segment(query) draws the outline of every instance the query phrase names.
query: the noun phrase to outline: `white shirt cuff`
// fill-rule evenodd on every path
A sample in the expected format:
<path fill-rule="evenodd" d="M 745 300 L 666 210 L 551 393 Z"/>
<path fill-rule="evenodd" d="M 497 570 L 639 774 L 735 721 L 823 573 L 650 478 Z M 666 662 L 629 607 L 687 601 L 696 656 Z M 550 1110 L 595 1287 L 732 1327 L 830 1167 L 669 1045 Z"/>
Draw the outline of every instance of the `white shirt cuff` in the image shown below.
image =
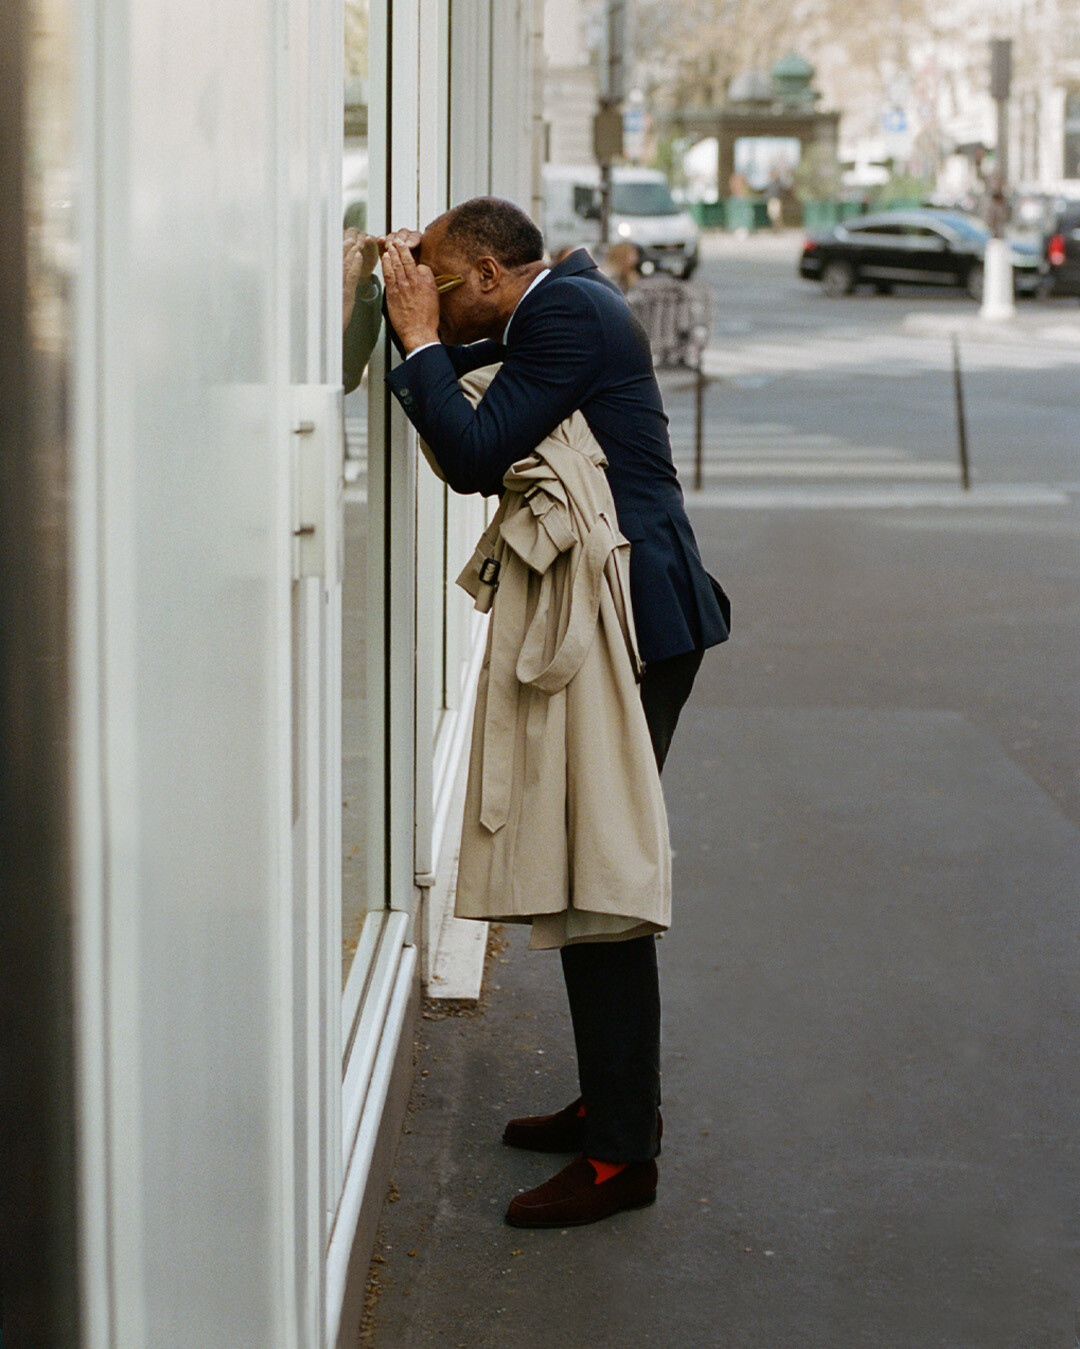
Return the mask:
<path fill-rule="evenodd" d="M 441 345 L 436 341 L 424 344 L 415 348 L 406 355 L 406 360 L 417 354 L 417 353 L 434 346 Z"/>

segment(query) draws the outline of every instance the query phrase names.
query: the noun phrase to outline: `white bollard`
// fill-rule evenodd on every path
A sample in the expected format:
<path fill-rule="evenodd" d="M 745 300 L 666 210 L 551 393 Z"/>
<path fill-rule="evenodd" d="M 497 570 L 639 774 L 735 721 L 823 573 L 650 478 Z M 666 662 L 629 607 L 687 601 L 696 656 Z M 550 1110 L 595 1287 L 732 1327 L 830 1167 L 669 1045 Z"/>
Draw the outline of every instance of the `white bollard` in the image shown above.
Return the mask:
<path fill-rule="evenodd" d="M 1013 283 L 1013 272 L 1010 247 L 1004 239 L 993 238 L 987 243 L 985 251 L 983 293 L 980 318 L 984 320 L 997 321 L 1012 319 L 1015 315 Z"/>

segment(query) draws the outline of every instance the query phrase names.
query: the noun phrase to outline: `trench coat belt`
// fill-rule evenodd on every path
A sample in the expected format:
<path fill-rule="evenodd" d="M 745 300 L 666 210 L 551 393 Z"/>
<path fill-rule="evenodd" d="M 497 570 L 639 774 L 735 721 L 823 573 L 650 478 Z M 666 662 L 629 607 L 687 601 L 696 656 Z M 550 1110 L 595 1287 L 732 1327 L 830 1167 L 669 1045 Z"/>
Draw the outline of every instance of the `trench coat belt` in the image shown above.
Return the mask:
<path fill-rule="evenodd" d="M 629 546 L 605 513 L 601 512 L 584 540 L 566 600 L 566 626 L 554 656 L 543 664 L 544 646 L 552 623 L 560 618 L 551 612 L 554 588 L 549 574 L 542 575 L 536 611 L 521 637 L 507 629 L 521 616 L 496 603 L 492 617 L 492 650 L 483 738 L 480 823 L 493 834 L 509 821 L 519 683 L 550 696 L 563 690 L 580 668 L 595 637 L 605 572 L 609 573 L 617 614 L 631 654 L 635 675 L 640 675 L 640 666 L 628 625 L 629 608 L 619 568 L 606 565 L 617 548 Z M 515 650 L 517 655 L 512 676 L 507 668 Z"/>

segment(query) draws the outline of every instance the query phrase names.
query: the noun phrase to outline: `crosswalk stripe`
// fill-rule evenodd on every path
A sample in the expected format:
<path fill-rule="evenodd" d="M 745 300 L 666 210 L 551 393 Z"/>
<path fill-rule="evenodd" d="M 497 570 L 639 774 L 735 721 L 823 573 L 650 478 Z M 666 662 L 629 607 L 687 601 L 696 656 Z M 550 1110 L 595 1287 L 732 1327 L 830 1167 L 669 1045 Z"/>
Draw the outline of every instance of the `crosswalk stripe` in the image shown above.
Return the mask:
<path fill-rule="evenodd" d="M 902 335 L 839 336 L 826 334 L 809 341 L 791 342 L 765 339 L 730 343 L 714 342 L 704 352 L 702 362 L 704 373 L 711 378 L 733 378 L 754 374 L 843 373 L 855 368 L 881 376 L 907 376 L 913 371 L 950 371 L 953 365 L 951 340 Z M 999 338 L 995 340 L 961 340 L 961 360 L 965 371 L 982 372 L 1004 369 L 1033 370 L 1061 368 L 1080 364 L 1080 343 L 1060 344 Z"/>
<path fill-rule="evenodd" d="M 702 476 L 708 482 L 757 479 L 764 482 L 789 481 L 902 481 L 952 480 L 958 478 L 959 469 L 952 460 L 918 459 L 908 451 L 895 447 L 853 444 L 833 435 L 803 432 L 783 423 L 732 423 L 709 430 L 703 449 Z M 675 465 L 685 480 L 691 480 L 696 471 L 694 457 L 688 450 L 687 424 L 681 419 L 672 425 Z"/>
<path fill-rule="evenodd" d="M 955 464 L 941 462 L 848 460 L 790 461 L 760 460 L 743 462 L 704 462 L 703 471 L 705 478 L 763 478 L 882 479 L 889 478 L 901 480 L 940 479 L 956 479 L 959 471 Z M 682 475 L 692 471 L 693 466 L 685 463 L 677 466 Z"/>
<path fill-rule="evenodd" d="M 786 444 L 770 453 L 770 446 L 722 445 L 718 446 L 710 435 L 709 456 L 726 461 L 819 460 L 823 458 L 823 449 L 818 447 Z M 868 460 L 881 461 L 907 461 L 908 457 L 903 452 L 893 449 L 853 446 L 828 447 L 827 457 L 835 462 Z"/>
<path fill-rule="evenodd" d="M 1063 491 L 1047 486 L 1019 484 L 990 484 L 976 486 L 967 491 L 959 487 L 913 486 L 852 489 L 796 487 L 752 488 L 735 488 L 687 493 L 687 504 L 691 511 L 713 509 L 736 510 L 772 510 L 795 509 L 826 510 L 965 509 L 1042 507 L 1067 505 L 1070 497 Z"/>
<path fill-rule="evenodd" d="M 804 432 L 778 422 L 732 423 L 710 430 L 703 448 L 702 489 L 695 489 L 696 465 L 687 445 L 688 419 L 673 420 L 674 459 L 690 505 L 736 509 L 836 509 L 965 508 L 973 506 L 1039 506 L 1064 504 L 1069 498 L 1061 486 L 981 484 L 965 492 L 961 487 L 959 465 L 953 460 L 916 458 L 911 452 L 897 447 L 857 445 L 833 436 Z"/>
<path fill-rule="evenodd" d="M 705 438 L 710 447 L 714 447 L 725 453 L 741 450 L 758 454 L 778 446 L 797 447 L 806 451 L 819 453 L 852 448 L 851 442 L 844 441 L 832 435 L 797 432 L 790 428 L 770 427 L 764 432 L 753 427 L 729 425 L 704 428 Z M 685 435 L 690 429 L 688 419 L 671 418 L 673 436 Z M 860 449 L 867 454 L 881 451 L 898 452 L 894 447 L 864 446 Z"/>

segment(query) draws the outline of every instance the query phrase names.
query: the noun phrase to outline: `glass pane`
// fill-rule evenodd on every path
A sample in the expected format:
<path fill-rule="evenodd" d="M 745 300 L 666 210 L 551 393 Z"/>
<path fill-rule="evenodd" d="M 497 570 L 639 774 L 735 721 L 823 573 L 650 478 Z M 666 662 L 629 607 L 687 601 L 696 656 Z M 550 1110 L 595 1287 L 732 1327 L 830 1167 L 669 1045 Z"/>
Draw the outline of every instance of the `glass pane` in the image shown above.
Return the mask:
<path fill-rule="evenodd" d="M 343 637 L 343 836 L 342 933 L 343 985 L 347 979 L 368 909 L 382 907 L 381 875 L 383 820 L 381 801 L 381 657 L 379 584 L 382 537 L 369 502 L 369 418 L 372 400 L 382 398 L 381 379 L 370 377 L 367 367 L 381 327 L 381 291 L 377 258 L 366 231 L 379 228 L 370 219 L 369 167 L 370 45 L 370 0 L 347 0 L 345 7 L 345 111 L 343 173 L 344 228 L 357 238 L 355 299 L 343 343 L 346 433 L 344 512 Z"/>
<path fill-rule="evenodd" d="M 0 112 L 0 215 L 4 221 L 0 273 L 0 404 L 3 408 L 3 539 L 0 550 L 3 651 L 0 661 L 0 758 L 5 778 L 3 919 L 0 944 L 6 951 L 0 1021 L 5 1084 L 4 1179 L 8 1196 L 2 1220 L 11 1343 L 22 1336 L 51 1344 L 75 1344 L 79 1338 L 76 1212 L 68 1197 L 76 1191 L 75 1073 L 70 1012 L 72 918 L 76 893 L 69 863 L 70 789 L 76 775 L 69 748 L 70 679 L 74 671 L 68 624 L 72 431 L 69 415 L 74 287 L 78 283 L 76 238 L 73 231 L 77 114 L 74 58 L 80 29 L 65 0 L 32 0 L 24 5 L 7 3 L 0 15 L 0 47 L 4 60 L 4 100 Z"/>
<path fill-rule="evenodd" d="M 85 675 L 89 692 L 100 679 L 103 813 L 100 936 L 104 951 L 102 1043 L 107 1046 L 109 1287 L 120 1290 L 115 1334 L 83 1342 L 219 1348 L 282 1342 L 285 1319 L 279 1257 L 282 1170 L 278 1148 L 284 1099 L 280 982 L 283 935 L 275 930 L 282 884 L 279 841 L 282 590 L 279 521 L 278 356 L 289 333 L 278 317 L 279 261 L 287 244 L 279 95 L 283 89 L 279 33 L 241 5 L 185 0 L 184 5 L 80 6 L 112 35 L 80 63 L 99 93 L 98 116 L 80 127 L 98 175 L 78 193 L 80 242 L 92 250 L 95 325 L 102 338 L 80 350 L 79 361 L 98 398 L 79 458 L 93 501 L 93 527 L 81 575 L 100 658 Z"/>
<path fill-rule="evenodd" d="M 437 531 L 438 551 L 437 567 L 433 573 L 437 588 L 433 610 L 433 634 L 436 677 L 433 683 L 435 717 L 433 722 L 437 737 L 443 712 L 449 707 L 447 629 L 447 605 L 449 590 L 458 572 L 450 573 L 451 566 L 448 510 L 449 488 L 440 484 L 437 518 L 432 521 L 432 527 Z"/>

